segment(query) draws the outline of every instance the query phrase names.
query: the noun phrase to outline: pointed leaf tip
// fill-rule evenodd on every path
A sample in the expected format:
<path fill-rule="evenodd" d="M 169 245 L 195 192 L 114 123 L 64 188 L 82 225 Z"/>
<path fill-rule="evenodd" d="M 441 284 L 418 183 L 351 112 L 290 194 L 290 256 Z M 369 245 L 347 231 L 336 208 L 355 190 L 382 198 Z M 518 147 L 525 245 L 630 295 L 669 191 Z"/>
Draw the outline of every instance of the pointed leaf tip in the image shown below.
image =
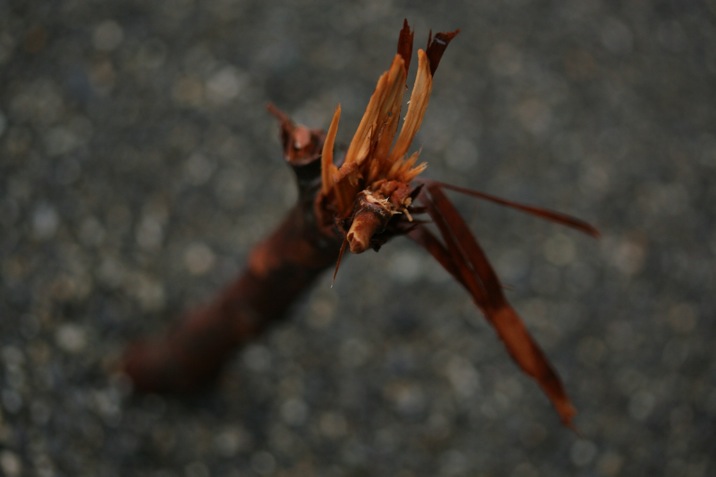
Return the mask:
<path fill-rule="evenodd" d="M 459 28 L 451 32 L 439 32 L 433 37 L 431 32 L 429 36 L 428 45 L 426 51 L 430 66 L 430 72 L 433 77 L 435 72 L 446 49 L 449 44 L 460 31 Z"/>

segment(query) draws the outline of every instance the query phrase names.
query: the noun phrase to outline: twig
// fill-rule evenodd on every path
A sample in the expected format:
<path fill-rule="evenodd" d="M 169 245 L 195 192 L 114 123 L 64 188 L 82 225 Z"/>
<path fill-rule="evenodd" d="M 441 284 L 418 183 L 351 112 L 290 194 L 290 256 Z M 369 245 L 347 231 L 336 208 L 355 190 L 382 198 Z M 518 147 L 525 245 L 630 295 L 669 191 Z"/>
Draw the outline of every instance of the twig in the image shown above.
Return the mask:
<path fill-rule="evenodd" d="M 326 133 L 296 125 L 273 105 L 268 108 L 280 123 L 285 158 L 296 174 L 299 190 L 298 202 L 277 230 L 254 249 L 244 273 L 210 304 L 186 316 L 175 330 L 166 337 L 133 345 L 125 356 L 123 368 L 139 391 L 193 391 L 214 377 L 236 349 L 282 318 L 296 298 L 327 268 L 335 265 L 334 278 L 345 249 L 358 253 L 379 248 L 395 236 L 406 235 L 428 251 L 470 294 L 521 369 L 536 380 L 551 401 L 565 425 L 571 426 L 575 411 L 555 370 L 526 329 L 517 313 L 507 301 L 498 277 L 478 242 L 443 190 L 451 190 L 510 207 L 571 227 L 593 236 L 599 236 L 597 230 L 585 222 L 564 214 L 533 206 L 515 203 L 488 194 L 417 177 L 425 168 L 425 163 L 418 163 L 418 153 L 408 153 L 426 111 L 436 70 L 445 50 L 458 31 L 430 35 L 426 50 L 418 50 L 418 70 L 406 114 L 401 126 L 401 110 L 413 43 L 413 34 L 406 20 L 399 36 L 397 51 L 389 69 L 381 76 L 340 166 L 334 163 L 334 148 L 341 111 L 338 105 Z M 438 237 L 426 226 L 425 213 L 438 228 Z"/>

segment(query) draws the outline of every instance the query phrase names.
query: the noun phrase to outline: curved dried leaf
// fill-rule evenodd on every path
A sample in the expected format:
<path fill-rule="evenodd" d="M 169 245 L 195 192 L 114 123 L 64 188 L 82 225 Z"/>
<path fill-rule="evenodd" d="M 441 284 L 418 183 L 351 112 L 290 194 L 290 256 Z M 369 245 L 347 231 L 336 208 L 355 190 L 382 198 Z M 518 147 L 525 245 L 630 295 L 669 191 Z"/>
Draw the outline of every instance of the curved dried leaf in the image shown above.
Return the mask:
<path fill-rule="evenodd" d="M 418 226 L 407 235 L 428 250 L 449 273 L 454 276 L 468 291 L 489 322 L 495 329 L 512 357 L 524 372 L 536 380 L 552 403 L 565 425 L 570 426 L 576 412 L 569 399 L 558 375 L 542 351 L 526 329 L 519 316 L 506 299 L 500 281 L 481 247 L 467 225 L 451 202 L 443 192 L 441 184 L 427 181 L 425 191 L 419 197 L 439 230 L 444 244 L 422 226 Z"/>

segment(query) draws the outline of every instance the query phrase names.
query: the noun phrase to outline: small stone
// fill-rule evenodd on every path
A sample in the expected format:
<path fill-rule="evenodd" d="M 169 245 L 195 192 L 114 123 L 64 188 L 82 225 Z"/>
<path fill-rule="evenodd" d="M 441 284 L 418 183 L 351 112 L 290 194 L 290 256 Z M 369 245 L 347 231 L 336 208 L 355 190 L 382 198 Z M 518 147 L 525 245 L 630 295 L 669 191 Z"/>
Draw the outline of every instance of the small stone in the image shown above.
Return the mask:
<path fill-rule="evenodd" d="M 244 74 L 232 66 L 226 66 L 213 75 L 207 82 L 206 89 L 208 95 L 210 99 L 217 103 L 221 103 L 234 98 L 239 94 L 244 87 L 247 80 Z"/>
<path fill-rule="evenodd" d="M 344 436 L 349 428 L 345 418 L 340 414 L 333 412 L 326 412 L 321 415 L 319 422 L 319 427 L 322 434 L 329 438 L 336 438 Z"/>
<path fill-rule="evenodd" d="M 269 370 L 271 366 L 272 358 L 270 351 L 266 347 L 258 345 L 249 345 L 242 354 L 242 358 L 246 366 L 251 370 L 255 372 L 264 372 Z"/>
<path fill-rule="evenodd" d="M 234 457 L 238 451 L 246 448 L 250 440 L 250 436 L 243 429 L 236 427 L 232 427 L 220 432 L 214 439 L 214 445 L 219 454 L 225 457 Z"/>
<path fill-rule="evenodd" d="M 598 452 L 597 446 L 593 442 L 586 440 L 579 440 L 574 443 L 571 448 L 570 454 L 572 462 L 579 467 L 583 467 L 589 464 L 596 456 Z"/>
<path fill-rule="evenodd" d="M 404 283 L 408 283 L 413 282 L 419 279 L 423 270 L 421 266 L 423 259 L 419 254 L 409 251 L 396 251 L 392 256 L 388 270 L 391 275 L 391 277 Z"/>
<path fill-rule="evenodd" d="M 208 159 L 203 155 L 199 153 L 193 153 L 186 161 L 184 167 L 184 174 L 188 182 L 196 186 L 201 185 L 207 182 L 216 168 L 216 164 Z"/>
<path fill-rule="evenodd" d="M 0 395 L 3 407 L 8 413 L 13 414 L 19 412 L 23 405 L 22 397 L 18 393 L 11 389 L 4 389 Z"/>
<path fill-rule="evenodd" d="M 55 234 L 59 225 L 59 218 L 57 213 L 54 208 L 47 204 L 42 204 L 36 208 L 32 218 L 33 233 L 36 238 L 40 240 L 44 240 L 52 238 Z"/>
<path fill-rule="evenodd" d="M 4 476 L 11 477 L 21 475 L 23 469 L 21 460 L 15 453 L 9 450 L 4 450 L 0 452 L 0 467 Z"/>
<path fill-rule="evenodd" d="M 563 234 L 556 234 L 548 239 L 544 245 L 544 254 L 548 261 L 557 267 L 564 266 L 574 261 L 576 254 L 576 250 L 574 242 L 571 238 Z"/>
<path fill-rule="evenodd" d="M 112 20 L 105 20 L 95 27 L 93 34 L 93 44 L 96 49 L 102 51 L 111 51 L 117 48 L 124 41 L 124 31 L 118 23 Z"/>
<path fill-rule="evenodd" d="M 60 326 L 55 333 L 55 340 L 57 345 L 64 351 L 73 354 L 78 353 L 85 349 L 87 342 L 87 338 L 85 329 L 75 324 L 68 323 Z"/>
<path fill-rule="evenodd" d="M 274 457 L 271 453 L 264 451 L 260 451 L 251 456 L 251 466 L 253 470 L 257 473 L 261 475 L 268 475 L 272 473 L 275 469 L 276 465 L 276 461 Z"/>
<path fill-rule="evenodd" d="M 136 240 L 140 247 L 147 251 L 155 251 L 161 247 L 164 236 L 164 229 L 162 221 L 151 215 L 143 217 L 136 231 Z"/>
<path fill-rule="evenodd" d="M 284 402 L 281 408 L 281 413 L 284 420 L 287 424 L 298 426 L 304 423 L 308 415 L 308 407 L 304 401 L 298 398 L 292 398 Z"/>
<path fill-rule="evenodd" d="M 185 477 L 210 477 L 210 472 L 206 464 L 196 461 L 198 462 L 193 462 L 189 464 L 185 467 Z"/>
<path fill-rule="evenodd" d="M 213 268 L 215 261 L 215 256 L 210 247 L 200 241 L 189 245 L 186 249 L 184 255 L 184 261 L 187 269 L 194 275 L 203 275 Z"/>

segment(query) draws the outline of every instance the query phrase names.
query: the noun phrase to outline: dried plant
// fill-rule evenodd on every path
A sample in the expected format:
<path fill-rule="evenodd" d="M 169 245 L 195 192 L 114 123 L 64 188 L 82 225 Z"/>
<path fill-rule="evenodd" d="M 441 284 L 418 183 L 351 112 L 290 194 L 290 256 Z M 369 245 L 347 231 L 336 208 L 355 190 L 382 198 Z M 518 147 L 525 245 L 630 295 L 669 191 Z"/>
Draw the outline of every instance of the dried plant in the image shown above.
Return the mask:
<path fill-rule="evenodd" d="M 418 69 L 402 125 L 401 113 L 413 45 L 413 34 L 406 20 L 399 36 L 397 52 L 388 70 L 381 76 L 340 166 L 333 159 L 341 108 L 337 106 L 327 133 L 297 125 L 272 105 L 268 109 L 280 120 L 285 158 L 296 174 L 299 188 L 299 201 L 275 232 L 255 248 L 244 273 L 209 305 L 189 314 L 175 331 L 160 340 L 135 344 L 126 355 L 123 367 L 139 390 L 184 391 L 194 389 L 214 376 L 236 348 L 283 316 L 298 295 L 327 268 L 334 266 L 334 278 L 345 250 L 358 254 L 370 249 L 377 250 L 391 238 L 404 235 L 426 249 L 470 294 L 521 369 L 536 380 L 553 404 L 565 425 L 571 426 L 575 411 L 557 374 L 505 297 L 500 281 L 477 240 L 445 193 L 450 190 L 510 207 L 598 236 L 597 230 L 581 220 L 541 208 L 516 203 L 487 194 L 419 177 L 427 165 L 418 161 L 419 152 L 408 152 L 427 109 L 434 76 L 444 51 L 459 31 L 430 35 L 427 48 L 418 50 Z"/>

